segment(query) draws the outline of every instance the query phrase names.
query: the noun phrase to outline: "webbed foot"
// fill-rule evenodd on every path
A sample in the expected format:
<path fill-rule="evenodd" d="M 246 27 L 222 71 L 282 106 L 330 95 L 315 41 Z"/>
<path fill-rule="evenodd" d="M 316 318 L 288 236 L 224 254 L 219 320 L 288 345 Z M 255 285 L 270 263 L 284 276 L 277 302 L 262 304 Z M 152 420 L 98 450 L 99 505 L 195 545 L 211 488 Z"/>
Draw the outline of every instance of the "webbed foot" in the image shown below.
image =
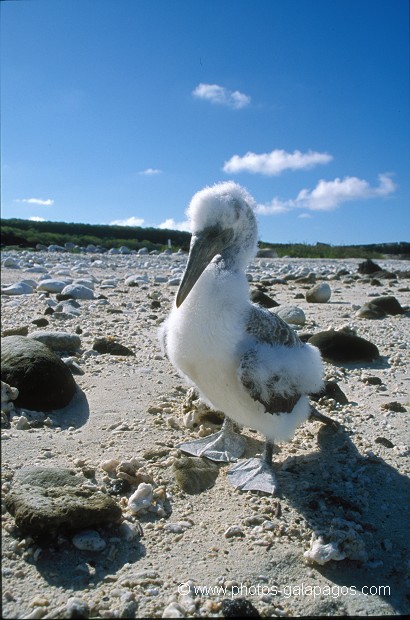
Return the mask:
<path fill-rule="evenodd" d="M 272 464 L 268 463 L 265 459 L 253 458 L 240 461 L 231 467 L 227 475 L 230 483 L 235 487 L 244 491 L 260 491 L 271 494 L 275 494 L 278 486 L 277 481 Z"/>
<path fill-rule="evenodd" d="M 220 431 L 206 437 L 196 440 L 185 442 L 179 445 L 178 448 L 183 451 L 194 456 L 205 457 L 213 461 L 220 462 L 229 462 L 236 461 L 244 453 L 246 445 L 246 438 L 234 432 L 232 423 L 226 418 Z"/>

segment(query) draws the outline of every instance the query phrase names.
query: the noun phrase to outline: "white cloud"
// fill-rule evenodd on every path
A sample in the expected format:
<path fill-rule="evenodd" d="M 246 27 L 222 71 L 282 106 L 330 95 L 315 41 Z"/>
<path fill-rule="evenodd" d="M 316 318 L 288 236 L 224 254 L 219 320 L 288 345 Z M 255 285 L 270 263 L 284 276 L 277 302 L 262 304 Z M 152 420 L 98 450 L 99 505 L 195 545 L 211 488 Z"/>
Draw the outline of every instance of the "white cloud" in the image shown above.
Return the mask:
<path fill-rule="evenodd" d="M 266 204 L 257 204 L 255 208 L 256 213 L 263 215 L 277 215 L 285 213 L 289 211 L 292 207 L 292 201 L 281 201 L 278 197 L 274 197 L 270 203 Z"/>
<path fill-rule="evenodd" d="M 44 199 L 34 198 L 30 198 L 26 199 L 16 199 L 15 202 L 20 202 L 24 203 L 33 204 L 44 206 L 50 206 L 54 205 L 54 200 L 50 199 L 42 200 Z"/>
<path fill-rule="evenodd" d="M 159 226 L 160 229 L 164 229 L 177 230 L 190 232 L 191 231 L 190 227 L 190 223 L 189 221 L 177 222 L 173 219 L 169 218 L 162 222 Z"/>
<path fill-rule="evenodd" d="M 330 211 L 334 210 L 346 202 L 355 200 L 358 201 L 387 196 L 395 191 L 397 186 L 393 181 L 390 174 L 385 173 L 378 176 L 379 184 L 377 187 L 371 187 L 368 181 L 354 177 L 337 178 L 331 181 L 320 180 L 313 190 L 304 189 L 300 191 L 296 198 L 284 201 L 276 197 L 269 204 L 257 204 L 255 211 L 261 215 L 274 215 L 284 213 L 296 208 L 302 208 L 312 211 Z M 304 213 L 298 216 L 305 218 L 310 217 L 309 213 Z"/>
<path fill-rule="evenodd" d="M 32 216 L 28 218 L 30 221 L 41 222 L 46 221 L 45 218 L 38 216 Z"/>
<path fill-rule="evenodd" d="M 367 181 L 356 177 L 346 177 L 343 179 L 337 178 L 331 181 L 320 180 L 313 190 L 304 189 L 300 191 L 295 201 L 295 207 L 303 207 L 315 211 L 329 211 L 338 208 L 342 203 L 354 200 L 362 200 L 373 198 L 386 196 L 395 191 L 396 187 L 389 174 L 379 174 L 379 187 L 371 187 Z"/>
<path fill-rule="evenodd" d="M 215 84 L 208 84 L 200 83 L 192 92 L 193 96 L 202 99 L 209 101 L 212 103 L 223 105 L 236 109 L 240 109 L 249 105 L 252 99 L 247 95 L 238 91 L 231 91 L 222 86 Z"/>
<path fill-rule="evenodd" d="M 248 152 L 243 156 L 235 155 L 229 160 L 224 163 L 223 170 L 226 172 L 233 173 L 246 172 L 263 174 L 269 176 L 278 175 L 286 170 L 308 169 L 320 164 L 326 164 L 334 158 L 328 153 L 321 153 L 309 150 L 307 153 L 303 153 L 296 149 L 292 154 L 281 149 L 276 149 L 269 153 L 256 154 L 252 152 Z"/>
<path fill-rule="evenodd" d="M 129 218 L 121 220 L 115 220 L 110 222 L 109 224 L 112 225 L 124 226 L 137 227 L 142 226 L 145 220 L 142 218 L 138 218 L 133 216 L 129 217 Z"/>
<path fill-rule="evenodd" d="M 162 170 L 153 168 L 148 168 L 144 170 L 139 172 L 140 175 L 144 175 L 149 176 L 157 175 L 162 173 Z"/>

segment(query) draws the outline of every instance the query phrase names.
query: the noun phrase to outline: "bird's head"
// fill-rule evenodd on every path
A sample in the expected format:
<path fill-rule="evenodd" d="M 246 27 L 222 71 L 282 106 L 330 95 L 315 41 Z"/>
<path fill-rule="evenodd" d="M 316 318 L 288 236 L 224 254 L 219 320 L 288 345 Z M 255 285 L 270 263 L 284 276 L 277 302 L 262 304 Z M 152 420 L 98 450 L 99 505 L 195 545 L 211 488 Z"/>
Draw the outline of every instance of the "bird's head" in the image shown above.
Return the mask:
<path fill-rule="evenodd" d="M 225 260 L 227 264 L 237 269 L 244 269 L 256 252 L 257 240 L 257 225 L 253 210 L 255 202 L 245 189 L 233 182 L 224 182 L 205 188 L 194 195 L 189 206 L 187 213 L 191 223 L 192 236 L 187 267 L 176 298 L 177 308 L 181 305 L 204 270 L 215 257 L 220 256 Z"/>

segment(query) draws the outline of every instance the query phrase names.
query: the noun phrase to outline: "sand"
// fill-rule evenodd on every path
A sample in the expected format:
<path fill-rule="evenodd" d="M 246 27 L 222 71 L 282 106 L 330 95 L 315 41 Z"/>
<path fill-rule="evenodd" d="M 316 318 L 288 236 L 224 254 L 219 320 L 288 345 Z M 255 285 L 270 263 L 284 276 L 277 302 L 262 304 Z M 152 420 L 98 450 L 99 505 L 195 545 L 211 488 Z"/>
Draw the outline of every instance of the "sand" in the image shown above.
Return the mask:
<path fill-rule="evenodd" d="M 372 285 L 369 279 L 356 278 L 358 261 L 257 260 L 251 272 L 254 278 L 279 273 L 287 264 L 293 273 L 303 267 L 325 277 L 344 267 L 350 273 L 328 280 L 333 292 L 328 304 L 312 304 L 294 296 L 306 292 L 308 285 L 291 281 L 269 287 L 268 292 L 281 304 L 295 304 L 304 310 L 307 321 L 302 330 L 311 332 L 348 325 L 379 347 L 380 357 L 376 362 L 339 365 L 326 363 L 326 377 L 337 382 L 350 401 L 344 406 L 329 401 L 318 408 L 341 423 L 338 433 L 316 422 L 308 422 L 298 430 L 293 441 L 279 446 L 274 456 L 280 488 L 276 498 L 236 491 L 225 478 L 229 465 L 221 465 L 214 486 L 196 495 L 185 494 L 176 484 L 172 463 L 180 456 L 177 445 L 185 439 L 199 436 L 183 424 L 187 387 L 158 349 L 157 329 L 172 305 L 177 286 L 153 282 L 155 274 L 171 276 L 184 266 L 184 258 L 130 257 L 80 257 L 42 254 L 52 273 L 84 260 L 84 271 L 96 278 L 95 292 L 105 294 L 109 304 L 81 301 L 81 317 L 62 322 L 50 316 L 48 329 L 73 332 L 80 326 L 82 343 L 78 361 L 85 374 L 74 376 L 80 390 L 69 407 L 53 416 L 51 425 L 19 431 L 14 423 L 2 432 L 3 495 L 9 491 L 14 473 L 23 466 L 33 465 L 95 470 L 95 482 L 103 487 L 107 477 L 100 464 L 110 459 L 141 461 L 155 488 L 164 487 L 166 514 L 146 513 L 138 517 L 145 534 L 127 540 L 115 525 L 97 529 L 107 545 L 102 552 L 86 552 L 75 548 L 70 533 L 41 545 L 15 528 L 13 517 L 3 508 L 2 582 L 3 614 L 5 618 L 126 617 L 220 617 L 227 610 L 225 600 L 247 599 L 263 616 L 388 615 L 410 612 L 409 587 L 409 416 L 408 371 L 410 334 L 408 313 L 376 320 L 356 318 L 356 309 L 376 295 L 394 295 L 404 307 L 410 304 L 409 279 L 381 280 L 381 286 Z M 2 331 L 27 324 L 31 332 L 38 328 L 30 322 L 44 314 L 46 300 L 37 294 L 2 298 Z M 135 352 L 135 358 L 89 354 L 95 337 L 111 335 Z M 25 278 L 38 280 L 39 274 L 18 269 L 2 269 L 2 284 L 11 284 Z M 251 429 L 244 429 L 248 457 L 262 452 L 263 438 Z M 134 288 L 124 285 L 125 275 L 148 273 L 148 282 Z M 378 261 L 383 268 L 397 272 L 409 266 L 403 261 Z M 115 288 L 101 288 L 101 281 L 116 277 Z M 381 386 L 362 382 L 368 376 L 381 378 Z M 160 309 L 151 309 L 152 294 L 161 301 Z M 391 402 L 401 403 L 403 411 L 392 411 Z M 129 492 L 121 501 L 125 511 Z M 108 307 L 123 311 L 109 314 Z M 337 559 L 326 561 L 326 553 Z"/>

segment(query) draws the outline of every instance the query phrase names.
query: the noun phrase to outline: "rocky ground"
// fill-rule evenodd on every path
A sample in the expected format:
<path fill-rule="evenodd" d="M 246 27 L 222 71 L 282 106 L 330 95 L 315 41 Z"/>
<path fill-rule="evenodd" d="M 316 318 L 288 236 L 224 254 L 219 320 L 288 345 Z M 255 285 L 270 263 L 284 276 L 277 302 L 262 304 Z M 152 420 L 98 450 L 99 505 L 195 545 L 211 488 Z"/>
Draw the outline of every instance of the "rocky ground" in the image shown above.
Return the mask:
<path fill-rule="evenodd" d="M 298 306 L 305 318 L 296 328 L 300 333 L 347 327 L 376 345 L 381 355 L 375 362 L 325 363 L 326 378 L 338 383 L 348 403 L 323 397 L 317 407 L 342 424 L 337 432 L 317 422 L 308 422 L 298 430 L 292 443 L 279 445 L 275 457 L 280 488 L 278 497 L 239 492 L 229 485 L 226 475 L 229 465 L 207 465 L 199 473 L 192 460 L 182 456 L 177 447 L 184 439 L 199 437 L 217 429 L 217 417 L 204 410 L 162 354 L 157 341 L 157 328 L 169 312 L 186 259 L 184 255 L 138 256 L 8 252 L 3 254 L 2 287 L 27 281 L 25 294 L 2 294 L 2 334 L 60 331 L 80 337 L 80 348 L 63 356 L 71 367 L 79 389 L 70 405 L 61 410 L 43 414 L 17 409 L 8 414 L 12 424 L 2 430 L 3 493 L 2 532 L 2 610 L 5 618 L 221 617 L 257 614 L 262 616 L 389 615 L 410 613 L 409 567 L 409 407 L 408 386 L 410 289 L 404 261 L 377 261 L 382 268 L 399 276 L 358 274 L 358 260 L 257 259 L 249 269 L 250 287 L 261 286 L 280 305 Z M 108 493 L 121 508 L 122 518 L 114 522 L 75 531 L 45 534 L 39 538 L 18 528 L 7 507 L 7 496 L 17 492 L 18 472 L 27 466 L 73 469 L 89 487 Z M 38 283 L 45 279 L 81 279 L 95 288 L 91 299 L 78 299 L 76 312 L 68 306 L 53 313 L 46 308 L 57 306 L 56 294 L 39 290 Z M 381 296 L 394 296 L 406 312 L 372 319 L 357 315 L 361 306 Z M 315 281 L 329 283 L 332 297 L 325 303 L 307 303 L 305 295 Z M 134 355 L 115 355 L 94 350 L 95 341 L 107 337 L 131 350 Z M 244 429 L 248 456 L 262 452 L 263 438 L 252 429 Z M 31 322 L 41 318 L 49 322 L 41 327 Z"/>

